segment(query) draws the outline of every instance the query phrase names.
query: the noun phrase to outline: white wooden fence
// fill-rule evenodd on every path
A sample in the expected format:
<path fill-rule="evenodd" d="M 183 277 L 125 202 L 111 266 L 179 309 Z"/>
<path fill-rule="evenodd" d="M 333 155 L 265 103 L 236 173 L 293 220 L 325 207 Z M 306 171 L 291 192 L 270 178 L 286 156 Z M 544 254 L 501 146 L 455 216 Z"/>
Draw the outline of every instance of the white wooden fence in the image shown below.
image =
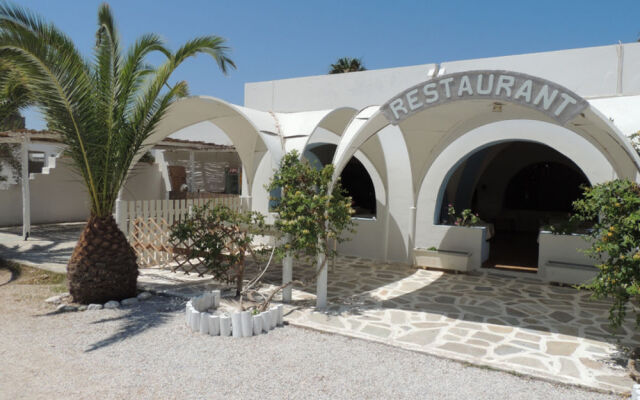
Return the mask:
<path fill-rule="evenodd" d="M 194 206 L 202 206 L 208 202 L 211 206 L 224 205 L 235 210 L 243 210 L 242 199 L 238 196 L 219 197 L 198 199 L 165 200 L 117 201 L 115 218 L 118 225 L 127 237 L 138 256 L 139 266 L 144 267 L 165 265 L 171 262 L 173 257 L 169 240 L 170 227 L 183 220 Z"/>

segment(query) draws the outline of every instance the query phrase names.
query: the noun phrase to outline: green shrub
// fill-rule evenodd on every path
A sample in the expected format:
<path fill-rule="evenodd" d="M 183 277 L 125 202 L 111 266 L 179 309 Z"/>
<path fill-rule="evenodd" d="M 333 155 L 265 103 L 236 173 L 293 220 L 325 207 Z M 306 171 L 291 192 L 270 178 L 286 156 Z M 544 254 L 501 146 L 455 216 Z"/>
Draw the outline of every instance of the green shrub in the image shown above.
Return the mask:
<path fill-rule="evenodd" d="M 225 206 L 219 205 L 211 207 L 209 202 L 200 207 L 194 207 L 191 213 L 183 220 L 172 227 L 170 235 L 171 241 L 179 245 L 184 253 L 179 255 L 194 259 L 198 259 L 208 272 L 212 274 L 214 279 L 226 282 L 236 281 L 236 294 L 240 295 L 242 289 L 246 254 L 252 251 L 250 247 L 256 235 L 262 233 L 265 227 L 264 216 L 257 212 L 237 212 Z"/>
<path fill-rule="evenodd" d="M 613 302 L 609 317 L 612 327 L 618 327 L 623 323 L 629 302 L 640 298 L 640 187 L 637 183 L 627 180 L 615 180 L 584 189 L 583 197 L 573 203 L 576 213 L 573 218 L 576 221 L 593 223 L 593 229 L 589 234 L 593 244 L 585 253 L 597 260 L 599 272 L 594 281 L 584 286 L 592 290 L 595 298 L 611 298 Z M 640 314 L 636 313 L 636 322 L 640 327 Z"/>
<path fill-rule="evenodd" d="M 452 204 L 448 204 L 448 209 L 449 223 L 458 226 L 476 226 L 480 224 L 480 219 L 477 213 L 475 215 L 471 209 L 464 209 L 458 216 L 455 209 Z"/>

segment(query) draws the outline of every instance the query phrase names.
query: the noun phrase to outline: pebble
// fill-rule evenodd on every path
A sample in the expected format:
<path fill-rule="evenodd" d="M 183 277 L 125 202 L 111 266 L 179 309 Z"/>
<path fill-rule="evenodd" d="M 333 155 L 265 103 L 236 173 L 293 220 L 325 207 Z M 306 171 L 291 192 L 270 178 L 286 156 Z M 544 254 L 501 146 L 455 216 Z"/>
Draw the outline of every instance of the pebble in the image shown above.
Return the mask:
<path fill-rule="evenodd" d="M 104 307 L 100 304 L 90 304 L 87 306 L 87 310 L 91 311 L 94 310 L 100 310 Z"/>
<path fill-rule="evenodd" d="M 82 305 L 78 307 L 78 311 L 83 311 L 87 310 L 87 306 L 86 305 Z"/>
<path fill-rule="evenodd" d="M 143 292 L 137 295 L 137 297 L 138 300 L 147 300 L 151 298 L 153 296 L 152 293 L 148 292 Z"/>
<path fill-rule="evenodd" d="M 117 301 L 113 300 L 104 304 L 104 308 L 107 309 L 115 309 L 119 307 L 120 305 L 121 304 Z"/>
<path fill-rule="evenodd" d="M 57 304 L 62 302 L 62 299 L 70 295 L 68 294 L 70 293 L 64 293 L 62 294 L 50 297 L 45 300 L 45 303 L 53 304 Z"/>
<path fill-rule="evenodd" d="M 132 298 L 128 298 L 121 301 L 121 305 L 125 306 L 137 304 L 138 302 L 138 298 L 134 297 Z"/>
<path fill-rule="evenodd" d="M 56 312 L 61 312 L 59 313 L 66 312 L 73 312 L 78 311 L 78 307 L 74 306 L 75 305 L 60 304 L 60 305 L 56 307 Z"/>

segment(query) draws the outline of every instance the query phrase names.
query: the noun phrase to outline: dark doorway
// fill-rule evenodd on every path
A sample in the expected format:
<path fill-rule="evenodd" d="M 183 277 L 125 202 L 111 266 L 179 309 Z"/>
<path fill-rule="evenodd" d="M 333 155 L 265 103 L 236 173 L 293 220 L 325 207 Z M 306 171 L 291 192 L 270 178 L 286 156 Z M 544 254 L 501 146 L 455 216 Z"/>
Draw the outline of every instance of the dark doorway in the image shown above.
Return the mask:
<path fill-rule="evenodd" d="M 582 194 L 582 186 L 590 184 L 583 172 L 569 159 L 549 146 L 535 143 L 518 141 L 498 144 L 483 149 L 469 156 L 451 175 L 444 194 L 443 204 L 452 203 L 458 212 L 468 208 L 478 214 L 489 235 L 489 257 L 484 262 L 484 267 L 536 272 L 538 259 L 538 234 L 542 227 L 567 220 L 572 209 L 572 202 Z M 444 208 L 440 216 L 442 221 L 448 221 Z"/>
<path fill-rule="evenodd" d="M 340 176 L 342 186 L 353 201 L 352 205 L 355 211 L 354 217 L 365 218 L 376 218 L 376 197 L 373 182 L 366 169 L 357 158 L 353 157 L 347 163 Z M 318 144 L 309 146 L 305 152 L 305 157 L 311 162 L 323 166 L 332 162 L 333 156 L 337 146 L 332 144 Z"/>

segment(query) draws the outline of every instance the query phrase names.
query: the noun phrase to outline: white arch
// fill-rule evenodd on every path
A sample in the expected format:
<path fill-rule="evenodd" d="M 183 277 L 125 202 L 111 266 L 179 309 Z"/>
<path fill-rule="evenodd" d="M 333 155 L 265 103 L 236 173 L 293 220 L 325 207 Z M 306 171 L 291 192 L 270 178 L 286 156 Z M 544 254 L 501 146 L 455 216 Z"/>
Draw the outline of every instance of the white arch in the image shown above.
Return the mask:
<path fill-rule="evenodd" d="M 275 141 L 273 137 L 269 132 L 274 131 L 276 124 L 274 118 L 268 113 L 250 109 L 231 104 L 223 100 L 207 96 L 194 96 L 181 99 L 172 104 L 164 118 L 158 125 L 154 132 L 144 143 L 142 154 L 156 143 L 175 132 L 191 125 L 205 121 L 212 122 L 222 130 L 232 141 L 241 160 L 244 168 L 250 192 L 256 171 L 262 157 L 269 151 L 276 154 L 281 152 L 280 140 Z"/>
<path fill-rule="evenodd" d="M 537 121 L 528 121 L 524 125 L 521 120 L 508 120 L 488 124 L 470 131 L 457 139 L 440 153 L 425 176 L 419 191 L 418 202 L 418 215 L 430 215 L 431 219 L 425 216 L 419 220 L 429 219 L 430 223 L 437 224 L 436 216 L 436 210 L 440 210 L 442 195 L 442 183 L 447 181 L 456 168 L 472 154 L 482 149 L 501 143 L 513 141 L 527 141 L 547 145 L 552 141 L 555 150 L 567 157 L 579 167 L 592 185 L 604 182 L 618 177 L 617 173 L 603 154 L 584 138 L 578 137 L 571 131 L 553 124 Z"/>
<path fill-rule="evenodd" d="M 442 198 L 441 193 L 442 185 L 459 164 L 475 151 L 500 143 L 512 141 L 526 141 L 547 144 L 552 140 L 556 150 L 566 156 L 581 169 L 592 184 L 604 182 L 618 177 L 617 173 L 605 156 L 586 139 L 577 136 L 571 131 L 553 124 L 537 121 L 527 121 L 526 125 L 516 119 L 491 123 L 475 129 L 459 137 L 438 155 L 428 171 L 418 192 L 417 207 L 413 247 L 428 247 L 433 246 L 455 250 L 463 250 L 472 253 L 472 265 L 479 267 L 485 254 L 484 241 L 473 237 L 466 239 L 460 236 L 461 232 L 451 236 L 451 230 L 458 228 L 439 225 L 436 216 L 440 210 Z M 455 244 L 451 243 L 451 238 L 455 238 Z M 453 244 L 459 248 L 450 248 Z M 465 234 L 474 235 L 473 231 Z"/>

